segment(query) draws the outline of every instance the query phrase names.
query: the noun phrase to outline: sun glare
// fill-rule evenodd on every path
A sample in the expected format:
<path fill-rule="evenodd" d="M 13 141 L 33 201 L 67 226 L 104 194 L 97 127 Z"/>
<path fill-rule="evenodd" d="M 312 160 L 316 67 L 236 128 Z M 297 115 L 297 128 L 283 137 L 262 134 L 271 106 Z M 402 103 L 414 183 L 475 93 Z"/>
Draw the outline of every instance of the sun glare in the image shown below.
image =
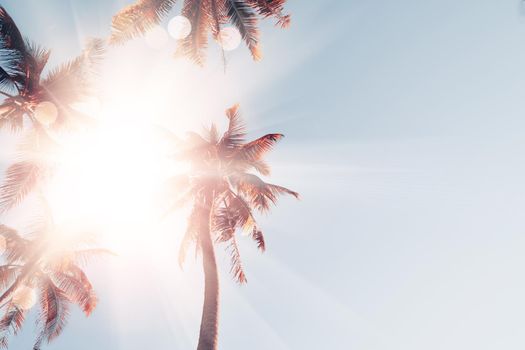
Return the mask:
<path fill-rule="evenodd" d="M 161 54 L 152 54 L 145 48 L 154 44 L 164 45 L 165 33 L 155 29 L 150 36 L 111 51 L 102 67 L 100 76 L 105 77 L 98 82 L 99 94 L 77 103 L 71 107 L 93 118 L 96 122 L 82 132 L 62 133 L 56 136 L 64 152 L 59 158 L 57 167 L 46 189 L 46 195 L 57 222 L 83 230 L 91 230 L 100 233 L 102 244 L 118 251 L 135 248 L 145 242 L 140 236 L 147 230 L 148 237 L 158 230 L 160 219 L 166 208 L 159 205 L 159 191 L 166 178 L 182 170 L 167 155 L 176 151 L 158 131 L 159 125 L 182 137 L 188 130 L 197 130 L 210 120 L 222 120 L 222 110 L 238 100 L 238 91 L 220 66 L 202 69 L 185 60 L 173 60 L 173 47 L 165 47 Z M 216 97 L 202 104 L 202 96 L 212 96 Z M 206 86 L 200 83 L 205 80 Z"/>
<path fill-rule="evenodd" d="M 131 122 L 127 124 L 105 123 L 98 125 L 96 129 L 66 141 L 68 143 L 67 152 L 63 154 L 48 190 L 49 200 L 55 215 L 61 215 L 55 219 L 64 222 L 74 222 L 81 226 L 95 226 L 112 231 L 112 236 L 122 231 L 129 235 L 131 230 L 148 224 L 155 217 L 155 197 L 158 190 L 158 185 L 169 172 L 169 162 L 162 157 L 161 146 L 150 127 Z"/>

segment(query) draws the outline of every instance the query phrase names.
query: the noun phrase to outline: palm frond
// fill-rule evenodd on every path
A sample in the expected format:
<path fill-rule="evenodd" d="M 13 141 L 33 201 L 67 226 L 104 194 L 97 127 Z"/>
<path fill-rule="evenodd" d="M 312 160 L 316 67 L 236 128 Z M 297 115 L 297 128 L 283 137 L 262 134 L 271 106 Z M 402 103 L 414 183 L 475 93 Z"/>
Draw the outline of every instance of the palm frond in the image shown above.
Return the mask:
<path fill-rule="evenodd" d="M 2 45 L 0 48 L 5 49 L 15 50 L 23 54 L 25 53 L 26 49 L 25 42 L 16 24 L 12 18 L 5 9 L 4 7 L 0 6 L 0 37 L 2 41 Z"/>
<path fill-rule="evenodd" d="M 21 262 L 28 252 L 29 241 L 25 239 L 15 230 L 9 227 L 4 225 L 0 225 L 0 236 L 4 237 L 6 241 L 6 244 L 4 256 L 6 261 L 12 264 L 12 263 Z"/>
<path fill-rule="evenodd" d="M 48 61 L 50 55 L 50 51 L 37 44 L 30 41 L 26 39 L 25 44 L 26 50 L 25 61 L 27 65 L 27 79 L 25 89 L 25 94 L 32 97 L 29 98 L 33 100 L 33 96 L 37 93 L 40 81 L 40 77 L 43 70 Z"/>
<path fill-rule="evenodd" d="M 0 332 L 2 335 L 0 339 L 0 347 L 8 349 L 8 338 L 11 333 L 15 335 L 19 332 L 24 322 L 26 312 L 23 310 L 13 305 L 10 305 L 9 308 L 4 316 L 0 321 Z"/>
<path fill-rule="evenodd" d="M 0 6 L 0 64 L 4 70 L 8 73 L 18 90 L 21 90 L 26 84 L 28 70 L 26 61 L 27 53 L 25 42 L 16 24 L 4 7 Z"/>
<path fill-rule="evenodd" d="M 256 242 L 258 248 L 263 252 L 266 250 L 266 245 L 265 241 L 264 236 L 261 230 L 260 230 L 255 226 L 254 225 L 253 230 L 251 235 L 252 239 Z"/>
<path fill-rule="evenodd" d="M 261 137 L 244 145 L 238 152 L 237 156 L 238 158 L 250 161 L 260 160 L 265 154 L 271 150 L 278 141 L 284 137 L 284 134 L 273 133 L 272 134 L 268 134 Z"/>
<path fill-rule="evenodd" d="M 21 268 L 20 266 L 6 265 L 2 265 L 4 266 L 0 266 L 0 289 L 4 290 L 5 289 L 16 280 L 20 272 Z"/>
<path fill-rule="evenodd" d="M 264 160 L 260 159 L 256 160 L 255 160 L 248 163 L 248 165 L 252 167 L 263 176 L 269 176 L 271 172 L 271 168 L 270 167 Z"/>
<path fill-rule="evenodd" d="M 240 115 L 239 110 L 239 105 L 237 104 L 226 110 L 226 115 L 229 121 L 228 128 L 224 134 L 220 142 L 221 146 L 227 149 L 234 149 L 239 147 L 245 142 L 246 132 L 246 128 Z"/>
<path fill-rule="evenodd" d="M 217 241 L 222 242 L 229 240 L 234 233 L 236 228 L 239 228 L 246 232 L 250 232 L 255 226 L 256 221 L 253 215 L 249 205 L 243 198 L 234 194 L 233 192 L 229 191 L 225 197 L 225 205 L 222 207 L 215 210 L 215 214 L 213 218 L 213 231 L 218 234 Z"/>
<path fill-rule="evenodd" d="M 178 50 L 177 48 L 176 56 L 187 56 L 197 64 L 201 66 L 204 64 L 205 58 L 204 51 L 207 47 L 208 43 L 208 31 L 211 26 L 213 20 L 210 8 L 209 0 L 185 0 L 182 11 L 182 15 L 189 19 L 192 27 L 192 30 L 189 36 L 184 39 L 180 40 Z"/>
<path fill-rule="evenodd" d="M 257 15 L 245 0 L 226 0 L 226 9 L 228 18 L 239 31 L 243 39 L 246 43 L 251 53 L 254 60 L 260 60 L 262 56 L 259 46 L 259 31 L 257 25 Z"/>
<path fill-rule="evenodd" d="M 144 34 L 155 25 L 160 23 L 163 18 L 170 12 L 177 0 L 139 0 L 134 3 L 124 8 L 115 15 L 112 20 L 112 30 L 110 40 L 110 44 L 121 44 L 128 40 Z"/>
<path fill-rule="evenodd" d="M 1 59 L 2 55 L 0 52 L 0 90 L 10 92 L 17 87 L 11 76 L 2 66 L 1 62 L 2 58 Z"/>
<path fill-rule="evenodd" d="M 231 267 L 230 271 L 236 281 L 241 284 L 247 283 L 247 281 L 242 264 L 240 253 L 235 237 L 236 236 L 232 236 L 228 249 L 230 256 Z"/>
<path fill-rule="evenodd" d="M 227 22 L 227 20 L 224 0 L 210 0 L 210 14 L 212 21 L 211 31 L 214 38 L 217 39 L 221 29 L 221 25 Z"/>
<path fill-rule="evenodd" d="M 95 308 L 97 304 L 97 299 L 90 281 L 82 270 L 77 268 L 73 275 L 59 271 L 53 274 L 53 276 L 57 283 L 57 286 L 67 295 L 68 299 L 77 304 L 88 317 Z"/>
<path fill-rule="evenodd" d="M 34 346 L 34 350 L 40 349 L 42 343 L 45 339 L 48 343 L 61 334 L 66 324 L 69 313 L 69 302 L 68 297 L 65 292 L 54 284 L 50 277 L 46 276 L 40 279 L 40 297 L 41 313 L 39 319 L 41 323 L 41 331 Z"/>
<path fill-rule="evenodd" d="M 11 165 L 7 170 L 4 182 L 0 187 L 0 213 L 3 213 L 17 205 L 23 200 L 30 191 L 36 187 L 40 179 L 41 171 L 41 166 L 33 162 L 23 161 Z"/>
<path fill-rule="evenodd" d="M 5 225 L 1 224 L 0 225 L 0 236 L 3 236 L 7 241 L 9 244 L 9 241 L 13 241 L 17 243 L 17 244 L 21 243 L 25 241 L 16 230 Z"/>
<path fill-rule="evenodd" d="M 34 65 L 32 68 L 33 73 L 37 74 L 39 77 L 48 62 L 51 52 L 51 51 L 41 46 L 36 43 L 26 40 L 26 45 L 27 52 L 32 59 L 32 64 Z"/>
<path fill-rule="evenodd" d="M 0 129 L 8 127 L 13 132 L 18 132 L 22 130 L 24 125 L 24 116 L 27 112 L 12 98 L 6 98 L 0 106 Z"/>
<path fill-rule="evenodd" d="M 284 5 L 287 0 L 248 0 L 252 7 L 256 8 L 259 14 L 265 18 L 269 17 L 273 17 L 277 18 L 277 24 L 283 28 L 289 27 L 290 21 L 290 15 L 283 15 Z"/>
<path fill-rule="evenodd" d="M 231 212 L 228 207 L 224 207 L 215 210 L 212 223 L 212 231 L 217 235 L 216 242 L 225 242 L 229 240 L 233 235 L 235 231 L 237 224 L 236 218 L 234 217 L 234 213 Z"/>
<path fill-rule="evenodd" d="M 88 41 L 81 55 L 63 64 L 52 70 L 42 82 L 42 86 L 46 95 L 43 99 L 47 98 L 53 101 L 57 106 L 59 112 L 57 124 L 60 124 L 67 119 L 65 114 L 71 114 L 70 105 L 79 101 L 91 93 L 91 79 L 97 65 L 101 60 L 105 52 L 105 47 L 104 42 L 100 39 L 92 39 Z"/>
<path fill-rule="evenodd" d="M 266 211 L 270 208 L 270 204 L 276 204 L 279 195 L 288 194 L 293 196 L 298 199 L 300 195 L 296 192 L 281 186 L 270 184 L 265 182 L 255 175 L 249 174 L 244 174 L 235 178 L 234 181 L 237 187 L 238 191 L 242 193 L 245 197 L 249 199 L 252 206 L 262 212 Z"/>

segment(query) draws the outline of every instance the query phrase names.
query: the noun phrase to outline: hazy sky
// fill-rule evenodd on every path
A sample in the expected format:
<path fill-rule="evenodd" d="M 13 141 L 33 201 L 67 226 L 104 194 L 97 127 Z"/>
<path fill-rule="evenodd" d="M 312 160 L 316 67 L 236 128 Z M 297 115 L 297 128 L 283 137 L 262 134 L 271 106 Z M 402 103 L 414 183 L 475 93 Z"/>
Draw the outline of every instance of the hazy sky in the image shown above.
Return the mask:
<path fill-rule="evenodd" d="M 248 238 L 240 240 L 249 284 L 237 287 L 227 273 L 226 258 L 222 258 L 220 349 L 310 349 L 408 350 L 525 349 L 525 215 L 525 102 L 525 17 L 520 17 L 519 0 L 447 0 L 351 1 L 290 0 L 287 9 L 294 15 L 291 28 L 282 32 L 265 23 L 262 36 L 265 58 L 259 63 L 252 62 L 244 46 L 229 55 L 225 78 L 232 88 L 218 97 L 194 91 L 200 105 L 212 106 L 219 119 L 223 109 L 238 100 L 254 132 L 280 131 L 287 135 L 270 158 L 274 165 L 273 181 L 297 189 L 303 195 L 300 203 L 287 198 L 262 222 L 268 243 L 268 252 L 259 255 Z M 136 259 L 99 264 L 89 269 L 101 301 L 95 313 L 88 320 L 76 311 L 63 335 L 47 348 L 53 350 L 136 349 L 190 349 L 196 343 L 202 295 L 200 268 L 191 258 L 182 272 L 174 259 L 146 251 L 135 254 Z M 1 0 L 27 36 L 54 49 L 53 64 L 77 54 L 84 37 L 107 35 L 111 16 L 125 1 Z M 28 322 L 22 335 L 13 341 L 13 349 L 27 349 L 32 340 L 32 322 Z M 224 76 L 219 57 L 212 56 L 206 72 Z M 170 56 L 163 51 L 150 54 Z"/>

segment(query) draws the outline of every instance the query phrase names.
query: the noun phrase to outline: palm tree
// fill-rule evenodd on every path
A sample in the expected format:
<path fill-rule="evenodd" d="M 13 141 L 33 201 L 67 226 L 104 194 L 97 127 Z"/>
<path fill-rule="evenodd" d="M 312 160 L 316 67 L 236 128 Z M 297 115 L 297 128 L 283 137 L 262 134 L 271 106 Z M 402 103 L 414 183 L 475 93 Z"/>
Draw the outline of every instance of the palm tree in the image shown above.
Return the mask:
<path fill-rule="evenodd" d="M 273 148 L 274 144 L 284 136 L 280 134 L 268 134 L 250 142 L 245 141 L 246 133 L 236 105 L 225 111 L 230 123 L 227 130 L 220 138 L 216 127 L 212 124 L 205 138 L 193 133 L 183 145 L 183 150 L 179 156 L 192 166 L 189 174 L 175 177 L 170 180 L 171 188 L 184 186 L 187 190 L 174 201 L 173 208 L 189 201 L 193 204 L 187 230 L 182 241 L 179 254 L 179 262 L 182 266 L 188 248 L 193 242 L 202 253 L 205 282 L 204 302 L 198 346 L 198 350 L 208 350 L 217 348 L 219 288 L 217 265 L 214 244 L 225 244 L 231 256 L 231 272 L 235 280 L 241 284 L 247 281 L 242 265 L 235 233 L 239 228 L 248 233 L 262 252 L 266 247 L 263 233 L 258 227 L 253 214 L 254 209 L 263 212 L 267 212 L 271 204 L 275 204 L 279 195 L 288 194 L 298 198 L 298 193 L 283 187 L 265 182 L 249 171 L 254 170 L 263 175 L 269 175 L 270 167 L 263 159 L 264 155 Z"/>
<path fill-rule="evenodd" d="M 10 126 L 13 131 L 22 130 L 25 116 L 31 121 L 33 128 L 30 132 L 23 147 L 23 159 L 10 166 L 7 170 L 4 182 L 0 187 L 0 212 L 7 211 L 22 200 L 50 170 L 48 153 L 52 149 L 56 151 L 57 146 L 47 133 L 47 127 L 57 128 L 65 126 L 72 126 L 79 122 L 86 122 L 88 118 L 72 108 L 72 104 L 80 101 L 91 93 L 91 77 L 94 67 L 101 59 L 104 52 L 104 42 L 98 38 L 89 41 L 82 54 L 70 61 L 50 71 L 45 78 L 40 78 L 50 56 L 51 52 L 38 46 L 23 38 L 16 24 L 4 8 L 0 6 L 0 93 L 4 98 L 0 106 L 0 127 Z M 48 125 L 39 120 L 35 112 L 40 105 L 51 102 L 56 111 L 56 121 Z"/>
<path fill-rule="evenodd" d="M 24 117 L 28 116 L 33 124 L 39 124 L 35 117 L 35 110 L 42 102 L 53 103 L 56 110 L 56 121 L 53 126 L 58 127 L 83 118 L 78 112 L 71 108 L 71 104 L 78 102 L 90 93 L 90 74 L 94 65 L 101 60 L 104 50 L 104 42 L 99 39 L 93 39 L 88 42 L 83 53 L 76 58 L 52 70 L 42 79 L 42 73 L 50 56 L 50 51 L 39 46 L 23 38 L 16 24 L 5 9 L 0 6 L 0 94 L 4 96 L 4 100 L 0 105 L 0 127 L 8 125 L 14 130 L 22 130 Z"/>
<path fill-rule="evenodd" d="M 27 299 L 36 298 L 35 290 L 38 290 L 40 311 L 38 315 L 37 324 L 40 330 L 35 342 L 34 350 L 38 350 L 44 341 L 49 342 L 60 335 L 67 322 L 71 304 L 77 304 L 88 317 L 94 309 L 98 302 L 91 283 L 78 263 L 84 263 L 94 255 L 110 253 L 103 249 L 91 248 L 92 240 L 84 238 L 65 240 L 59 240 L 54 236 L 58 230 L 51 222 L 35 226 L 34 239 L 23 238 L 17 231 L 4 225 L 0 225 L 0 235 L 2 243 L 5 243 L 5 265 L 0 266 L 0 287 L 4 289 L 4 293 L 0 297 L 0 309 L 4 309 L 4 315 L 0 320 L 0 348 L 7 348 L 10 334 L 16 335 L 22 326 L 27 312 L 32 306 L 33 302 Z"/>
<path fill-rule="evenodd" d="M 189 19 L 193 30 L 188 37 L 182 40 L 178 53 L 187 55 L 200 65 L 204 63 L 204 51 L 208 43 L 208 35 L 211 31 L 214 38 L 218 39 L 221 26 L 230 23 L 237 28 L 255 60 L 259 60 L 261 56 L 259 44 L 259 37 L 258 22 L 259 18 L 273 17 L 277 19 L 277 26 L 286 27 L 290 24 L 290 15 L 284 15 L 283 10 L 286 0 L 185 0 L 182 9 L 182 15 Z M 163 20 L 175 5 L 176 0 L 137 0 L 136 2 L 124 8 L 113 17 L 112 26 L 113 28 L 109 43 L 118 44 L 142 34 Z"/>

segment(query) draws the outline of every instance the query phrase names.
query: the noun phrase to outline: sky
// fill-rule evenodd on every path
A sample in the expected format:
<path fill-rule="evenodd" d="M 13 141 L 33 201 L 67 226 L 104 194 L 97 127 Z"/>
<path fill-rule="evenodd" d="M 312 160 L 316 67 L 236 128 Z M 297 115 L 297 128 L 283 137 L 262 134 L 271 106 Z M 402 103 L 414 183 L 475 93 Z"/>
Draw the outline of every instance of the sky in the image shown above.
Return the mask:
<path fill-rule="evenodd" d="M 283 199 L 270 215 L 259 218 L 267 239 L 268 251 L 261 255 L 247 238 L 240 241 L 249 284 L 240 287 L 229 278 L 226 256 L 219 255 L 221 270 L 220 349 L 332 349 L 387 350 L 523 349 L 525 345 L 525 226 L 522 218 L 525 207 L 525 127 L 523 93 L 525 86 L 525 18 L 518 0 L 426 0 L 372 1 L 288 0 L 287 9 L 294 16 L 291 29 L 274 29 L 271 22 L 262 24 L 263 61 L 253 62 L 244 46 L 228 54 L 226 71 L 216 51 L 211 50 L 208 65 L 202 70 L 184 67 L 180 76 L 170 70 L 166 87 L 185 95 L 171 96 L 180 115 L 164 122 L 176 132 L 210 121 L 221 121 L 223 109 L 238 101 L 254 135 L 278 130 L 287 136 L 269 157 L 273 165 L 272 181 L 300 191 L 302 200 Z M 196 345 L 202 300 L 202 280 L 198 261 L 189 258 L 183 271 L 177 266 L 175 245 L 160 252 L 147 250 L 139 243 L 130 254 L 97 263 L 88 269 L 101 302 L 88 320 L 75 310 L 63 335 L 47 347 L 51 350 L 138 349 L 190 349 Z M 112 14 L 128 2 L 100 0 L 1 0 L 26 36 L 53 49 L 52 65 L 78 54 L 85 37 L 107 35 Z M 141 39 L 128 45 L 141 52 L 135 56 L 126 48 L 116 55 L 130 60 L 117 69 L 130 70 L 140 64 L 142 76 L 160 76 L 171 59 L 169 50 L 151 51 Z M 28 322 L 23 332 L 12 341 L 13 349 L 28 349 L 33 340 L 32 322 Z M 183 217 L 162 224 L 167 233 L 170 225 L 183 226 Z M 129 237 L 138 240 L 155 236 L 150 231 Z M 10 160 L 2 153 L 3 167 Z M 150 91 L 146 83 L 140 94 Z"/>

